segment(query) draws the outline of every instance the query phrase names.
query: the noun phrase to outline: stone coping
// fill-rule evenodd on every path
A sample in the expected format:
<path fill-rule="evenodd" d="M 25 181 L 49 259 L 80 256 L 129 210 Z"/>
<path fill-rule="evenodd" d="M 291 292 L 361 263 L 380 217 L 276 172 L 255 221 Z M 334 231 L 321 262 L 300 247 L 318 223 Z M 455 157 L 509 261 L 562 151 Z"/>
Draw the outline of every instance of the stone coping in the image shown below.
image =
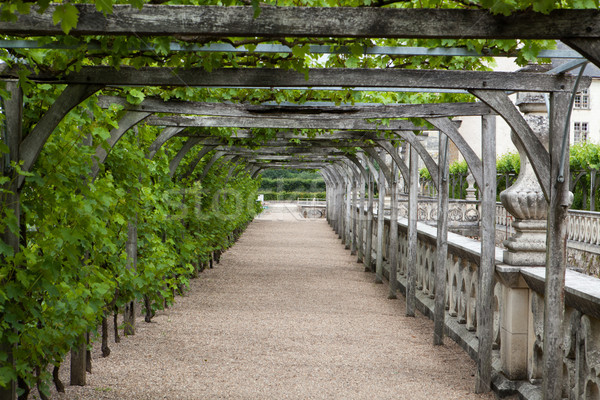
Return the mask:
<path fill-rule="evenodd" d="M 565 281 L 565 304 L 576 309 L 595 318 L 600 319 L 600 279 L 571 270 L 566 270 Z M 528 286 L 538 293 L 543 295 L 545 282 L 545 268 L 535 267 L 522 267 L 520 271 Z"/>

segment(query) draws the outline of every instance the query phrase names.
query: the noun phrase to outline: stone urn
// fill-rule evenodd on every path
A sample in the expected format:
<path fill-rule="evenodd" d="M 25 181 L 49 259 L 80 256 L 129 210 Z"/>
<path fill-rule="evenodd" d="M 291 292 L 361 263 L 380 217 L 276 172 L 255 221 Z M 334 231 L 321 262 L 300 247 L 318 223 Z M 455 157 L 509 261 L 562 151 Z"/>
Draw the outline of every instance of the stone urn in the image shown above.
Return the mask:
<path fill-rule="evenodd" d="M 503 255 L 503 261 L 511 265 L 534 266 L 541 266 L 545 264 L 546 254 L 546 232 L 548 204 L 532 167 L 520 142 L 513 131 L 510 138 L 517 148 L 520 158 L 520 172 L 516 181 L 512 186 L 500 193 L 500 198 L 504 207 L 514 218 L 512 225 L 515 234 L 503 242 L 506 249 Z M 524 116 L 526 121 L 547 149 L 549 128 L 546 105 L 543 95 L 528 93 L 516 103 Z"/>

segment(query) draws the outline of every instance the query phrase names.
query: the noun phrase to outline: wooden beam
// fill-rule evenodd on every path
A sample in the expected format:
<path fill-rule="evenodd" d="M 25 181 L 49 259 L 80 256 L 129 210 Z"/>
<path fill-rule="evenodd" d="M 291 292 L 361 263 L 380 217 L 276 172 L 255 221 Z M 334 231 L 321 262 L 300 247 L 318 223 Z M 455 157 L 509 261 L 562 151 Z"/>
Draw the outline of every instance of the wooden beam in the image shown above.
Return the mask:
<path fill-rule="evenodd" d="M 352 130 L 379 130 L 383 131 L 396 130 L 415 130 L 420 129 L 411 122 L 403 120 L 390 120 L 389 125 L 373 122 L 368 122 L 358 119 L 333 118 L 329 117 L 317 119 L 291 118 L 286 119 L 280 118 L 254 117 L 250 118 L 244 117 L 199 117 L 177 116 L 156 117 L 152 116 L 146 120 L 146 124 L 155 126 L 190 127 L 221 127 L 254 128 L 295 129 L 321 129 Z"/>
<path fill-rule="evenodd" d="M 494 112 L 482 102 L 462 103 L 403 104 L 363 104 L 357 105 L 343 104 L 336 106 L 314 105 L 310 103 L 295 105 L 288 104 L 274 105 L 256 105 L 241 103 L 220 103 L 190 102 L 174 100 L 165 101 L 155 98 L 147 98 L 142 103 L 135 105 L 129 103 L 125 98 L 113 96 L 100 96 L 98 103 L 100 107 L 107 108 L 115 104 L 122 106 L 125 110 L 147 112 L 229 117 L 257 117 L 311 119 L 325 117 L 337 117 L 357 119 L 396 118 L 412 118 L 442 116 L 456 116 L 487 115 Z"/>
<path fill-rule="evenodd" d="M 125 5 L 114 5 L 112 14 L 103 15 L 93 4 L 74 4 L 79 13 L 78 25 L 69 32 L 73 36 L 90 35 L 181 36 L 290 37 L 346 37 L 397 38 L 468 38 L 491 39 L 558 39 L 570 37 L 600 37 L 600 13 L 596 10 L 555 10 L 546 15 L 532 12 L 516 12 L 509 16 L 495 15 L 483 10 L 435 9 L 405 9 L 365 7 L 357 8 L 333 7 L 329 8 L 313 7 L 263 7 L 258 17 L 254 19 L 254 9 L 249 6 L 228 7 L 206 6 L 185 6 L 145 5 L 140 9 Z M 54 23 L 52 16 L 57 6 L 52 4 L 43 14 L 38 14 L 35 6 L 30 14 L 19 15 L 16 21 L 1 21 L 0 34 L 26 36 L 63 35 L 62 28 Z"/>
<path fill-rule="evenodd" d="M 309 70 L 307 80 L 305 74 L 292 70 L 265 68 L 228 68 L 216 69 L 209 72 L 201 68 L 193 68 L 185 70 L 175 70 L 171 68 L 153 67 L 136 68 L 128 67 L 115 68 L 106 66 L 89 66 L 64 76 L 53 72 L 43 72 L 27 77 L 33 81 L 60 84 L 117 85 L 130 86 L 134 85 L 153 86 L 182 86 L 254 88 L 271 88 L 275 87 L 298 88 L 310 87 L 315 89 L 333 87 L 362 88 L 417 88 L 473 90 L 477 89 L 543 92 L 568 91 L 574 86 L 575 78 L 568 75 L 557 75 L 522 72 L 517 74 L 510 72 L 447 70 L 375 69 L 322 68 Z M 0 78 L 13 79 L 18 78 L 18 69 L 5 67 L 0 73 Z M 587 88 L 591 82 L 591 78 L 583 77 L 580 82 L 580 88 Z"/>

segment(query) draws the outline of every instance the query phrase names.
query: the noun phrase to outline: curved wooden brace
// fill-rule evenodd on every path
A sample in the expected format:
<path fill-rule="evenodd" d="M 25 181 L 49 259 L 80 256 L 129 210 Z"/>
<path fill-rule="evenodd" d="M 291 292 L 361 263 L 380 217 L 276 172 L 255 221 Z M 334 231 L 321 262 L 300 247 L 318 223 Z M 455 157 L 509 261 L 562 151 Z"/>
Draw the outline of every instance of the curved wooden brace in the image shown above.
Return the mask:
<path fill-rule="evenodd" d="M 20 156 L 23 161 L 22 169 L 25 171 L 30 171 L 38 157 L 44 145 L 57 126 L 67 113 L 83 101 L 105 86 L 103 85 L 69 84 L 63 91 L 27 136 L 24 137 L 19 146 L 19 152 Z M 23 182 L 25 177 L 19 176 L 19 187 Z"/>
<path fill-rule="evenodd" d="M 107 157 L 109 152 L 123 136 L 131 128 L 148 117 L 152 113 L 133 111 L 129 111 L 118 121 L 118 128 L 113 129 L 110 133 L 110 136 L 107 140 L 108 150 L 101 145 L 97 145 L 93 162 L 91 175 L 93 181 L 96 179 L 100 169 L 100 165 L 104 163 Z"/>
<path fill-rule="evenodd" d="M 197 144 L 201 142 L 201 138 L 191 138 L 186 141 L 182 147 L 175 156 L 169 163 L 169 173 L 170 177 L 173 177 L 178 166 L 185 156 L 191 149 L 193 147 Z"/>
<path fill-rule="evenodd" d="M 459 132 L 455 124 L 448 118 L 429 118 L 425 119 L 441 131 L 439 132 L 446 134 L 451 139 L 463 156 L 469 168 L 479 187 L 483 187 L 483 169 L 481 160 Z"/>
<path fill-rule="evenodd" d="M 500 115 L 514 131 L 516 136 L 527 156 L 537 177 L 546 199 L 550 198 L 550 157 L 549 153 L 506 93 L 501 91 L 483 90 L 472 90 L 471 93 L 480 99 Z M 460 151 L 462 152 L 461 148 L 457 145 Z M 479 185 L 480 181 L 476 178 Z M 474 176 L 476 174 L 471 170 Z"/>
<path fill-rule="evenodd" d="M 345 156 L 345 157 L 353 163 L 358 169 L 362 177 L 367 181 L 368 179 L 369 174 L 368 173 L 355 155 L 349 154 Z"/>
<path fill-rule="evenodd" d="M 584 56 L 590 61 L 598 67 L 600 67 L 600 44 L 597 38 L 562 38 L 562 42 L 566 44 Z"/>
<path fill-rule="evenodd" d="M 153 141 L 148 150 L 147 158 L 152 159 L 158 151 L 164 144 L 164 143 L 184 130 L 186 128 L 172 127 L 165 127 L 161 132 L 157 138 Z"/>
<path fill-rule="evenodd" d="M 213 156 L 205 166 L 201 175 L 199 179 L 201 181 L 205 178 L 208 173 L 210 169 L 219 159 L 227 154 L 227 152 L 226 151 L 218 150 Z"/>
<path fill-rule="evenodd" d="M 393 178 L 391 169 L 385 164 L 385 162 L 379 153 L 373 148 L 368 148 L 364 149 L 367 154 L 377 161 L 378 164 L 380 168 L 383 172 L 385 178 L 389 185 L 393 184 L 392 183 Z"/>
<path fill-rule="evenodd" d="M 359 154 L 359 159 L 361 159 L 367 166 L 370 173 L 370 175 L 373 179 L 373 181 L 377 181 L 377 171 L 375 168 L 368 155 L 364 153 L 360 153 L 362 154 Z"/>
<path fill-rule="evenodd" d="M 410 176 L 408 168 L 404 162 L 404 161 L 400 156 L 394 146 L 388 141 L 379 142 L 380 147 L 384 149 L 392 158 L 398 167 L 402 175 L 405 182 L 409 182 L 409 178 Z"/>
<path fill-rule="evenodd" d="M 417 152 L 423 161 L 433 181 L 436 182 L 438 181 L 438 168 L 437 164 L 423 145 L 416 134 L 410 131 L 396 131 L 395 134 L 401 137 L 407 141 Z"/>
<path fill-rule="evenodd" d="M 218 148 L 218 146 L 208 145 L 204 145 L 203 147 L 198 153 L 188 166 L 188 170 L 181 176 L 181 180 L 188 177 L 192 175 L 195 169 L 199 163 L 208 153 L 216 148 Z"/>

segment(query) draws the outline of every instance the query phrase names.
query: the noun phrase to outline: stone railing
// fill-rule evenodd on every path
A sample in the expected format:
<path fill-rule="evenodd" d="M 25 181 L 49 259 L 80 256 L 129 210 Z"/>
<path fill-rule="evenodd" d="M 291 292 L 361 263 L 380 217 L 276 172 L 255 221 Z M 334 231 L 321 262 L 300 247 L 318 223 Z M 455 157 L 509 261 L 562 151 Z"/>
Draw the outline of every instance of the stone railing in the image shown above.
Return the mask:
<path fill-rule="evenodd" d="M 494 295 L 494 388 L 502 396 L 518 394 L 525 399 L 541 398 L 540 380 L 542 375 L 543 336 L 544 268 L 534 267 L 521 268 L 502 264 L 502 250 L 497 247 Z M 564 355 L 562 367 L 565 375 L 563 397 L 570 399 L 598 399 L 600 392 L 600 280 L 574 271 L 567 271 L 565 295 L 566 302 L 564 324 Z M 472 358 L 476 359 L 478 351 L 476 305 L 481 242 L 449 232 L 446 281 L 446 331 L 449 337 L 462 346 Z M 417 307 L 425 315 L 432 317 L 435 291 L 434 280 L 436 253 L 436 228 L 419 222 L 417 240 Z M 400 290 L 406 292 L 407 221 L 402 218 L 398 220 L 399 250 L 399 264 L 397 278 Z M 389 259 L 389 245 L 390 219 L 386 215 L 385 220 L 383 257 Z M 386 264 L 384 274 L 389 280 L 389 269 Z M 377 241 L 375 228 L 373 242 Z"/>
<path fill-rule="evenodd" d="M 449 230 L 468 236 L 474 236 L 478 235 L 480 215 L 478 206 L 479 202 L 474 201 L 450 199 L 449 201 L 447 217 Z M 437 222 L 437 199 L 429 197 L 420 197 L 418 203 L 418 221 L 429 225 L 436 226 Z M 408 218 L 408 201 L 407 196 L 400 196 L 399 207 L 399 217 Z"/>

